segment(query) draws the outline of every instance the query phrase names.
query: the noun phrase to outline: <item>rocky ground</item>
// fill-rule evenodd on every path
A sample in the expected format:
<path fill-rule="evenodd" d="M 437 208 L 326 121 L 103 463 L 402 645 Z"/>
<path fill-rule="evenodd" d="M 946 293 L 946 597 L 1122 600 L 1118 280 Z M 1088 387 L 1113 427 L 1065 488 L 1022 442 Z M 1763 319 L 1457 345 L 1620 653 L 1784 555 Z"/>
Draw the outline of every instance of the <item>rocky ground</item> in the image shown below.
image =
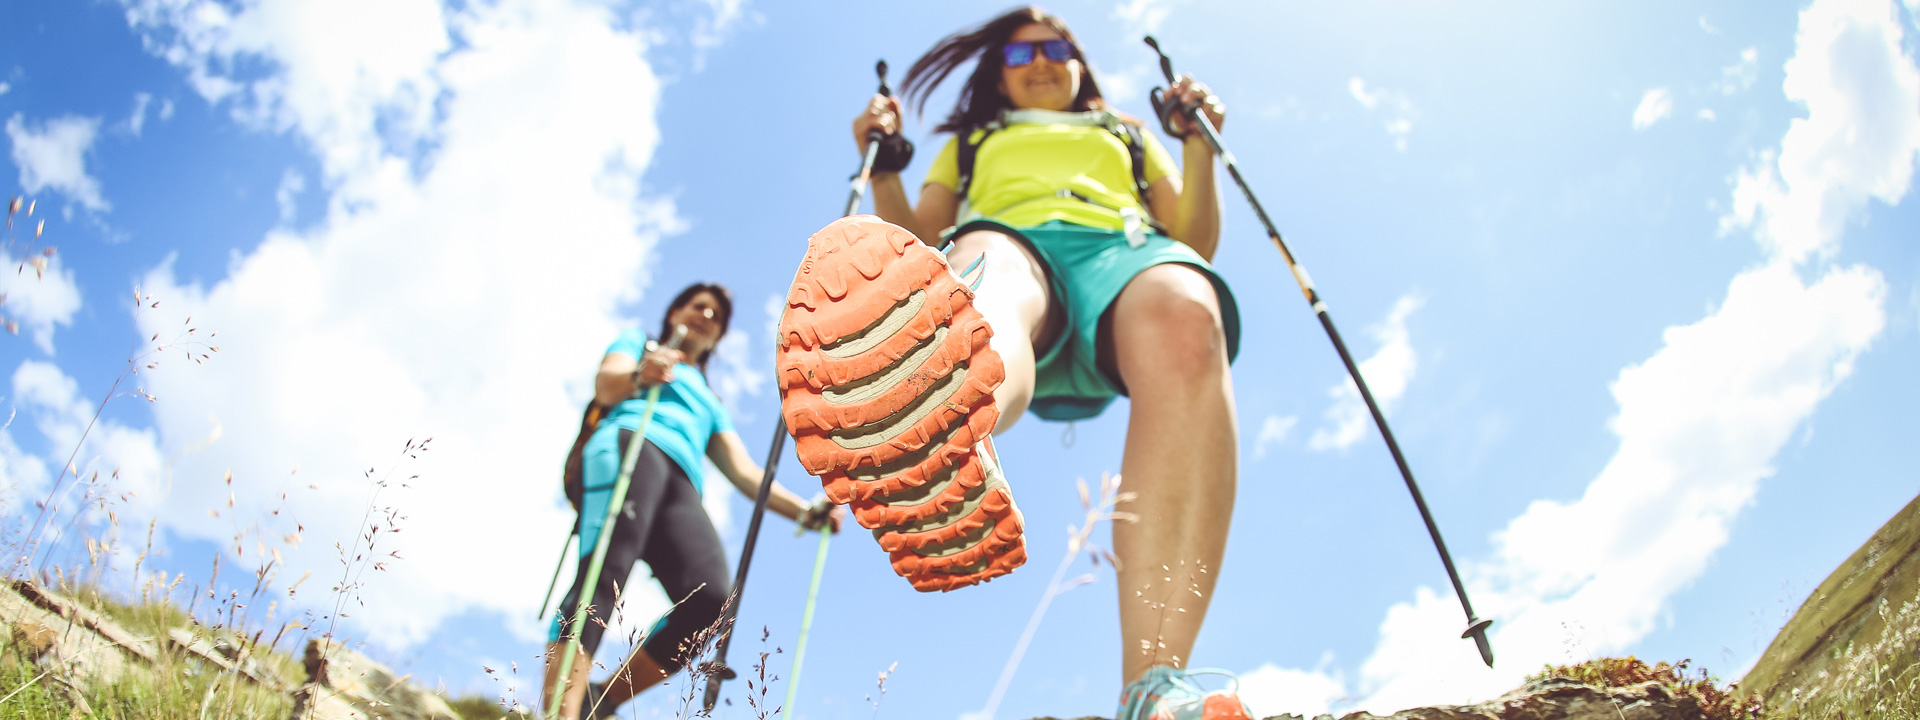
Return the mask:
<path fill-rule="evenodd" d="M 505 714 L 489 703 L 460 703 L 466 718 L 447 701 L 345 645 L 325 639 L 309 640 L 300 662 L 256 648 L 259 641 L 198 626 L 180 612 L 140 633 L 75 599 L 22 579 L 0 583 L 0 620 L 6 627 L 0 652 L 0 676 L 19 688 L 0 700 L 0 718 L 167 717 L 171 706 L 206 717 L 284 717 L 301 720 L 488 720 Z M 1294 714 L 1266 720 L 1718 720 L 1753 716 L 1787 720 L 1863 717 L 1920 718 L 1920 512 L 1920 498 L 1903 509 L 1816 589 L 1736 689 L 1720 688 L 1702 678 L 1688 678 L 1663 664 L 1652 668 L 1631 658 L 1598 660 L 1571 668 L 1558 668 L 1497 699 L 1474 705 L 1415 708 L 1384 716 L 1360 713 L 1309 719 Z M 225 703 L 213 713 L 216 688 Z"/>

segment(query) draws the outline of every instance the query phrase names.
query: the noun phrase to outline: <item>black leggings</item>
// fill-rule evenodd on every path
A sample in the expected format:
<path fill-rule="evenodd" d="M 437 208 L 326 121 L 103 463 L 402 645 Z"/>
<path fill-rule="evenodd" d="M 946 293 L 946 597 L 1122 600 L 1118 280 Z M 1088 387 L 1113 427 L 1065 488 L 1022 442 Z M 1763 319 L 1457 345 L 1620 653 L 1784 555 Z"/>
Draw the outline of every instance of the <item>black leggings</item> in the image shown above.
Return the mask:
<path fill-rule="evenodd" d="M 618 594 L 623 594 L 635 562 L 644 560 L 662 585 L 670 603 L 678 603 L 644 640 L 643 649 L 664 669 L 672 673 L 684 664 L 691 639 L 718 620 L 731 589 L 724 546 L 703 506 L 699 492 L 681 468 L 650 442 L 642 447 L 633 472 L 623 508 L 612 527 L 607 556 L 593 593 L 590 616 L 582 630 L 582 647 L 590 657 L 596 652 Z M 593 548 L 583 545 L 578 573 L 559 609 L 563 612 L 562 637 L 569 631 Z M 622 429 L 618 444 L 623 457 L 632 436 L 632 431 Z"/>

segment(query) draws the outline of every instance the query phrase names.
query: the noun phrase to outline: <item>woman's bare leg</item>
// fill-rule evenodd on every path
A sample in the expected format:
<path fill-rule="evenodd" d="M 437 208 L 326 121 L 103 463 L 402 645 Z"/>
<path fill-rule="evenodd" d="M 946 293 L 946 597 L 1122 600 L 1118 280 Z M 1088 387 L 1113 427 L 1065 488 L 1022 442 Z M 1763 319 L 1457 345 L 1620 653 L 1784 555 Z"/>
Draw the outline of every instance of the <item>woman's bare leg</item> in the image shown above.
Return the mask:
<path fill-rule="evenodd" d="M 989 231 L 974 231 L 956 238 L 948 254 L 949 265 L 957 272 L 964 271 L 984 253 L 987 259 L 977 272 L 983 272 L 973 304 L 984 315 L 994 332 L 991 344 L 1003 362 L 1006 378 L 994 393 L 1000 414 L 994 434 L 1005 432 L 1023 415 L 1032 397 L 1035 385 L 1035 347 L 1044 347 L 1060 330 L 1048 327 L 1049 309 L 1048 287 L 1042 265 L 1023 244 L 1002 233 Z"/>
<path fill-rule="evenodd" d="M 1132 401 L 1122 471 L 1122 490 L 1137 496 L 1117 509 L 1137 515 L 1139 521 L 1113 523 L 1113 545 L 1122 563 L 1118 570 L 1124 682 L 1132 682 L 1154 665 L 1185 667 L 1208 608 L 1226 544 L 1235 495 L 1237 471 L 1237 429 L 1221 313 L 1213 286 L 1196 269 L 1180 265 L 1159 265 L 1136 276 L 1117 298 L 1112 333 L 1115 357 Z"/>
<path fill-rule="evenodd" d="M 578 650 L 570 670 L 570 678 L 561 706 L 560 718 L 569 720 L 579 718 L 581 705 L 586 693 L 592 661 L 584 650 Z M 566 642 L 547 644 L 545 678 L 542 694 L 542 708 L 549 708 L 558 682 L 560 661 Z"/>

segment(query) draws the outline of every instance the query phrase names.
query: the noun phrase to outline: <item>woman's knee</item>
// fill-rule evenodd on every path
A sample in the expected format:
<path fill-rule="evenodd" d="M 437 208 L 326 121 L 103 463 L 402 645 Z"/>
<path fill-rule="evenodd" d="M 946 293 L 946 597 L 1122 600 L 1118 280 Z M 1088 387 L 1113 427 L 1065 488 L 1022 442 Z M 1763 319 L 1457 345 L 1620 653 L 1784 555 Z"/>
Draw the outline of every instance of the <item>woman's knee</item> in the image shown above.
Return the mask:
<path fill-rule="evenodd" d="M 1204 275 L 1189 266 L 1168 264 L 1150 268 L 1134 278 L 1123 291 L 1115 308 L 1114 337 L 1122 374 L 1147 373 L 1149 381 L 1162 382 L 1169 373 L 1181 377 L 1201 377 L 1225 367 L 1226 343 L 1222 314 L 1216 290 Z"/>

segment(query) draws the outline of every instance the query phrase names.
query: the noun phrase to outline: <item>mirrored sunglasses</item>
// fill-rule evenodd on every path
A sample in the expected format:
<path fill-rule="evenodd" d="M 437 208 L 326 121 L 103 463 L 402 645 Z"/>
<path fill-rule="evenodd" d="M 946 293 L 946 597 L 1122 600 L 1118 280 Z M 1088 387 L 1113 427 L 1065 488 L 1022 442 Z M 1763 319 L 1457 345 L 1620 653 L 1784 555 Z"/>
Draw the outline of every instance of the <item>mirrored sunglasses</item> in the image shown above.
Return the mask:
<path fill-rule="evenodd" d="M 1074 50 L 1072 43 L 1063 39 L 1050 39 L 1052 40 L 1009 42 L 1003 48 L 1004 67 L 1018 67 L 1027 65 L 1033 62 L 1036 56 L 1036 47 L 1052 62 L 1063 63 L 1073 58 Z"/>

